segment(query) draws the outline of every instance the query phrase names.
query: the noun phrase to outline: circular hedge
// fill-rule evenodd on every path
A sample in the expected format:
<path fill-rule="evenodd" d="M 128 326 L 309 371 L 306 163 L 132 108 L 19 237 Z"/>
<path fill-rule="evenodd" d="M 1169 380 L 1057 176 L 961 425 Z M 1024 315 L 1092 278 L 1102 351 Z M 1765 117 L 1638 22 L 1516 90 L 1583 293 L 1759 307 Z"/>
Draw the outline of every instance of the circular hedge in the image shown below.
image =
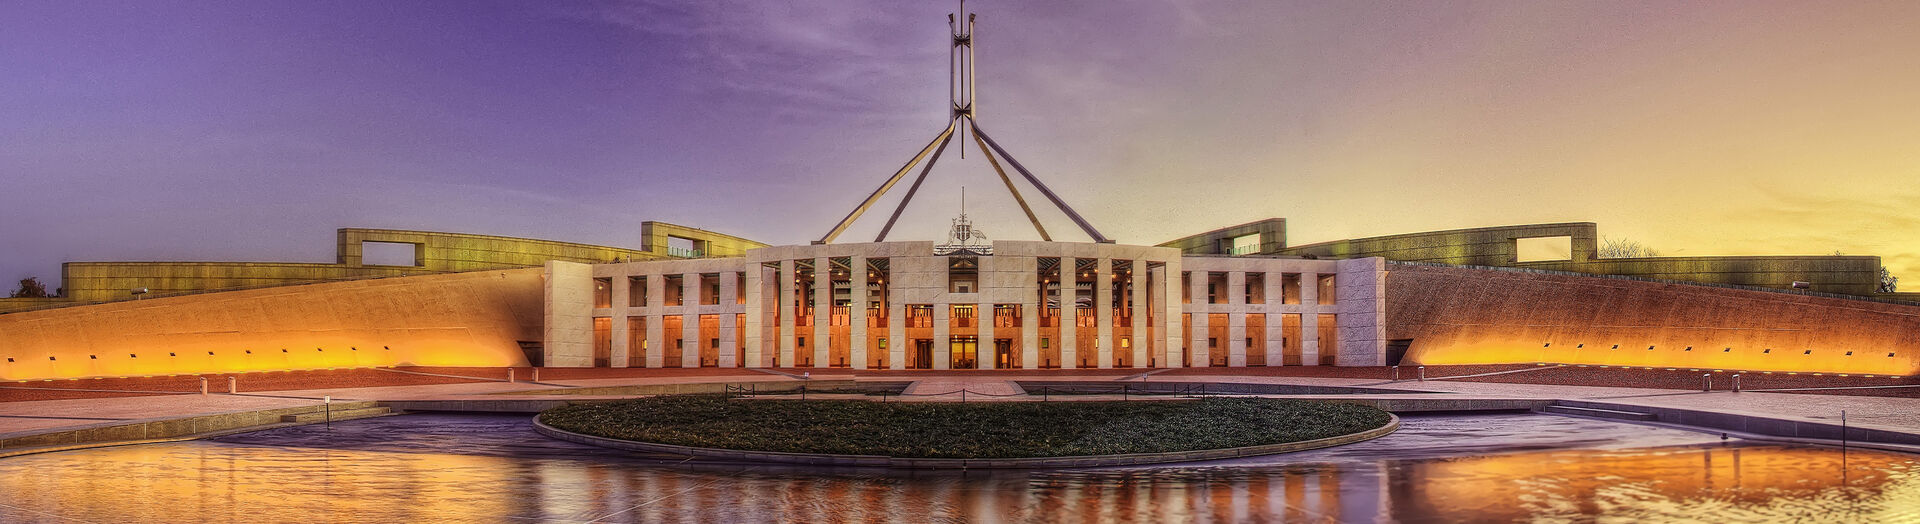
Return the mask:
<path fill-rule="evenodd" d="M 1223 398 L 1114 402 L 887 403 L 856 400 L 770 400 L 730 399 L 720 394 L 658 397 L 560 407 L 541 413 L 539 421 L 559 430 L 622 440 L 720 449 L 847 455 L 876 455 L 900 458 L 1022 458 L 1177 452 L 1298 442 L 1351 434 L 1386 426 L 1392 417 L 1382 410 L 1364 405 L 1263 398 Z"/>

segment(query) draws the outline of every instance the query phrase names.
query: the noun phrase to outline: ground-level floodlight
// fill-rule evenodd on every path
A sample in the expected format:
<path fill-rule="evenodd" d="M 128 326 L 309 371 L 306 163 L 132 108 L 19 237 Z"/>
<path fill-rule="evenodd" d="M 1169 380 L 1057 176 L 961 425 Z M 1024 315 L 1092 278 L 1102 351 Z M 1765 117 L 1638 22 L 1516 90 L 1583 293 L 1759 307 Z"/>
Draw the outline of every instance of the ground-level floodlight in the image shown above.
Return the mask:
<path fill-rule="evenodd" d="M 149 288 L 144 287 L 130 289 L 130 292 L 136 300 L 140 298 L 140 296 L 149 293 Z"/>
<path fill-rule="evenodd" d="M 1796 289 L 1811 289 L 1811 282 L 1805 281 L 1793 281 L 1791 284 L 1791 288 Z"/>

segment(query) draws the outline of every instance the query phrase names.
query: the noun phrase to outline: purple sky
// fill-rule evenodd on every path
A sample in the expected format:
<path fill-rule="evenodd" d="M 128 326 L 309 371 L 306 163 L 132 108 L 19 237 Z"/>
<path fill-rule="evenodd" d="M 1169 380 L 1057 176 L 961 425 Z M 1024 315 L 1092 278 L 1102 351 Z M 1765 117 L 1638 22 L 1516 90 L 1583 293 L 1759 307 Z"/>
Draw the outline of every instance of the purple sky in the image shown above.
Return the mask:
<path fill-rule="evenodd" d="M 945 124 L 945 1 L 457 2 L 8 2 L 0 11 L 0 277 L 56 279 L 62 260 L 198 260 L 331 261 L 336 227 L 379 227 L 481 233 L 637 247 L 640 221 L 664 220 L 782 244 L 814 240 Z M 1896 271 L 1919 270 L 1920 180 L 1920 9 L 1916 3 L 1416 2 L 980 1 L 968 5 L 979 13 L 981 120 L 999 141 L 1111 238 L 1138 245 L 1275 215 L 1289 218 L 1294 243 L 1425 230 L 1567 220 L 1599 221 L 1603 235 L 1633 237 L 1673 255 L 1800 253 L 1882 254 Z M 939 239 L 964 184 L 975 220 L 993 238 L 1035 238 L 981 157 L 949 150 L 892 239 Z M 904 185 L 840 240 L 867 241 L 878 229 Z M 1084 240 L 1058 211 L 1040 209 L 1057 240 Z"/>

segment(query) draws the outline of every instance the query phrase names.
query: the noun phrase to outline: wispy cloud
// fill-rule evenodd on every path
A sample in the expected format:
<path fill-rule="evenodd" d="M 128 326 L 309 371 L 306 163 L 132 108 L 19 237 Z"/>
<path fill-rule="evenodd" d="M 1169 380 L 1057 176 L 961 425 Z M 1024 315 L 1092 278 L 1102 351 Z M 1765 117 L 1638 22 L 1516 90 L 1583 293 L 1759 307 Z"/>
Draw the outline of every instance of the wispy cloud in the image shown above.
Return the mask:
<path fill-rule="evenodd" d="M 906 24 L 912 11 L 892 2 L 873 2 L 860 6 L 837 4 L 829 8 L 807 4 L 741 0 L 682 2 L 650 0 L 609 0 L 565 7 L 565 15 L 628 29 L 647 38 L 670 39 L 662 48 L 675 49 L 702 74 L 680 79 L 696 90 L 721 90 L 787 111 L 827 113 L 887 112 L 885 88 L 916 80 L 926 82 L 925 67 L 901 68 L 903 64 L 937 63 L 940 47 L 936 39 L 903 40 L 900 32 L 878 31 L 874 28 Z"/>

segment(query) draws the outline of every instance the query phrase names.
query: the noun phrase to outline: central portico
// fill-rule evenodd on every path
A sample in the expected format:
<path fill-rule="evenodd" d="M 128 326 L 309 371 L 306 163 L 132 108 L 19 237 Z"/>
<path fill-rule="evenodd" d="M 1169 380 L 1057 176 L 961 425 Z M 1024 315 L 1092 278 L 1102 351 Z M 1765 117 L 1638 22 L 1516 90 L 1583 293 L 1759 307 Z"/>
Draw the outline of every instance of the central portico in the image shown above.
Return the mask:
<path fill-rule="evenodd" d="M 1382 356 L 1380 287 L 1385 273 L 1380 259 L 1335 260 L 1186 256 L 1172 248 L 1100 243 L 994 241 L 988 249 L 937 250 L 933 241 L 798 245 L 752 249 L 741 257 L 601 264 L 550 262 L 547 268 L 545 366 L 612 367 L 739 367 L 907 369 L 1153 368 L 1197 366 L 1378 365 Z"/>

